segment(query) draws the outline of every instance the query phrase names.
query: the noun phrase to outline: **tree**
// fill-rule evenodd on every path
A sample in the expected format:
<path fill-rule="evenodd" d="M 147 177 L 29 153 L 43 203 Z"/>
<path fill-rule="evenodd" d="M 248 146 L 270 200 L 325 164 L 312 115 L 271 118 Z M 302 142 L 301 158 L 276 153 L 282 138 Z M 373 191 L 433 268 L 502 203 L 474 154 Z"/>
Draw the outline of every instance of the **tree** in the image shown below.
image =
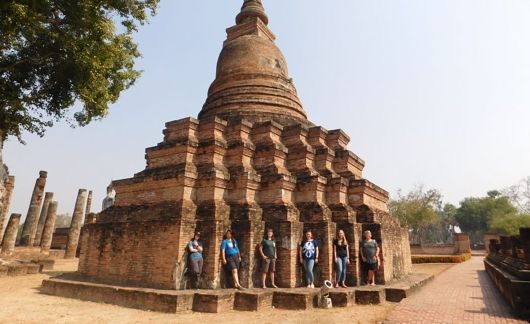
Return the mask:
<path fill-rule="evenodd" d="M 425 190 L 423 186 L 418 186 L 404 196 L 401 191 L 398 191 L 398 199 L 390 201 L 389 207 L 392 214 L 398 218 L 402 224 L 408 226 L 411 231 L 411 241 L 415 243 L 420 243 L 427 235 L 430 227 L 439 224 L 439 215 L 438 213 L 441 208 L 441 195 L 438 190 L 434 189 Z M 432 236 L 429 240 L 432 240 Z"/>
<path fill-rule="evenodd" d="M 16 136 L 22 143 L 21 132 L 26 131 L 42 136 L 47 128 L 52 126 L 53 122 L 65 119 L 72 125 L 84 126 L 95 120 L 102 118 L 107 114 L 109 104 L 117 101 L 121 93 L 132 85 L 141 73 L 134 68 L 135 60 L 141 55 L 132 36 L 139 26 L 147 22 L 148 16 L 155 14 L 159 0 L 86 0 L 82 1 L 62 0 L 1 0 L 0 5 L 0 163 L 2 143 L 10 136 Z M 82 109 L 70 115 L 68 110 L 77 102 L 81 103 Z"/>
<path fill-rule="evenodd" d="M 518 183 L 503 190 L 503 194 L 510 198 L 513 204 L 523 213 L 530 214 L 530 176 L 522 180 Z"/>
<path fill-rule="evenodd" d="M 489 191 L 487 196 L 478 198 L 474 197 L 465 198 L 461 203 L 455 214 L 455 219 L 462 230 L 470 234 L 472 242 L 481 242 L 483 234 L 488 230 L 492 222 L 505 217 L 517 215 L 519 210 L 511 203 L 508 197 L 504 196 L 498 191 Z"/>
<path fill-rule="evenodd" d="M 519 228 L 524 227 L 530 227 L 530 215 L 518 213 L 519 214 L 511 214 L 501 217 L 493 219 L 489 227 L 490 231 L 503 235 L 508 235 L 510 236 L 515 235 L 519 235 Z"/>

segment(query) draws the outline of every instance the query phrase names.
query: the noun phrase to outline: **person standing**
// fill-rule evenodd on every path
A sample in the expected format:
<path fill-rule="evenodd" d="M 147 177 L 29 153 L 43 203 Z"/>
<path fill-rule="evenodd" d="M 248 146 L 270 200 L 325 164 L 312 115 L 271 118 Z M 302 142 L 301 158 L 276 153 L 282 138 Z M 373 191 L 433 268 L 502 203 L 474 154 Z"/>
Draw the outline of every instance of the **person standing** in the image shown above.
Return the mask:
<path fill-rule="evenodd" d="M 375 272 L 378 268 L 379 264 L 379 257 L 380 249 L 377 242 L 374 239 L 373 241 L 371 232 L 368 230 L 364 232 L 364 239 L 361 243 L 361 254 L 362 260 L 365 266 L 368 271 L 368 285 L 375 285 Z"/>
<path fill-rule="evenodd" d="M 272 229 L 268 229 L 266 236 L 262 241 L 260 245 L 259 249 L 262 259 L 262 287 L 266 289 L 266 277 L 268 272 L 270 274 L 271 286 L 274 288 L 278 288 L 275 284 L 275 266 L 277 257 L 275 240 L 274 239 L 274 233 Z"/>
<path fill-rule="evenodd" d="M 341 287 L 347 288 L 346 283 L 345 285 L 347 265 L 350 263 L 349 258 L 349 248 L 348 243 L 343 230 L 342 229 L 338 231 L 337 238 L 333 242 L 333 248 L 334 258 L 336 266 L 336 281 L 335 286 L 336 288 Z"/>
<path fill-rule="evenodd" d="M 221 255 L 223 264 L 226 267 L 227 271 L 231 272 L 235 288 L 240 289 L 245 289 L 239 284 L 238 271 L 240 267 L 241 258 L 237 243 L 234 238 L 231 230 L 227 230 L 224 238 L 221 244 Z"/>
<path fill-rule="evenodd" d="M 188 249 L 190 254 L 189 259 L 193 276 L 195 289 L 200 289 L 200 283 L 203 265 L 203 244 L 200 240 L 200 235 L 201 235 L 199 231 L 195 231 L 194 236 L 188 243 Z"/>
<path fill-rule="evenodd" d="M 313 237 L 312 233 L 309 229 L 305 234 L 305 238 L 301 244 L 300 249 L 300 262 L 303 266 L 305 271 L 305 275 L 307 283 L 307 288 L 314 288 L 314 274 L 313 272 L 315 264 L 318 263 L 319 251 L 318 243 Z"/>

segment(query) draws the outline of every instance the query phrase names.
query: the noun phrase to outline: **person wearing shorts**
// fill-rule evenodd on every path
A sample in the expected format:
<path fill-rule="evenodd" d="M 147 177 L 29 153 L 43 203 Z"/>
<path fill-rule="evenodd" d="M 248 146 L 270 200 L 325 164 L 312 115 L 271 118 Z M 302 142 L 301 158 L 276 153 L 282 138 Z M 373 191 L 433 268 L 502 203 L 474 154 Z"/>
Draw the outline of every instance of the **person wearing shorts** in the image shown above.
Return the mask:
<path fill-rule="evenodd" d="M 371 232 L 367 230 L 364 233 L 364 239 L 361 243 L 361 255 L 364 267 L 368 270 L 368 285 L 375 285 L 375 272 L 379 266 L 379 257 L 380 249 L 377 243 L 377 241 L 373 240 Z"/>
<path fill-rule="evenodd" d="M 260 245 L 259 249 L 262 259 L 262 287 L 267 289 L 266 282 L 266 277 L 268 272 L 270 274 L 271 286 L 274 288 L 278 288 L 275 284 L 275 267 L 277 256 L 276 249 L 276 245 L 274 239 L 274 233 L 272 229 L 268 229 L 266 236 L 262 241 Z"/>
<path fill-rule="evenodd" d="M 237 243 L 233 237 L 231 229 L 225 233 L 225 236 L 221 244 L 221 256 L 223 264 L 226 268 L 232 275 L 233 280 L 235 288 L 240 289 L 245 289 L 239 284 L 238 271 L 240 266 L 241 258 Z"/>

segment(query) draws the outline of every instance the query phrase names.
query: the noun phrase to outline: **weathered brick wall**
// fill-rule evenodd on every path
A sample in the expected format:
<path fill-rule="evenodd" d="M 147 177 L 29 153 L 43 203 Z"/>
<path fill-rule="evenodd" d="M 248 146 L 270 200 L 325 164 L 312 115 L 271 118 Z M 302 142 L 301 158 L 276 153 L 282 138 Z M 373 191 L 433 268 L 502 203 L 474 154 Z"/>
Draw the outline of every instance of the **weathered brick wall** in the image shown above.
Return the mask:
<path fill-rule="evenodd" d="M 220 263 L 219 245 L 226 230 L 230 228 L 234 231 L 239 242 L 243 260 L 240 276 L 243 284 L 252 287 L 260 284 L 258 247 L 267 226 L 275 229 L 279 256 L 277 278 L 282 286 L 295 287 L 304 283 L 298 259 L 298 250 L 304 231 L 310 229 L 321 244 L 321 256 L 317 271 L 317 284 L 334 276 L 334 266 L 331 243 L 339 228 L 344 230 L 350 242 L 350 250 L 353 261 L 349 266 L 349 283 L 359 283 L 358 243 L 361 238 L 361 227 L 355 223 L 372 224 L 377 227 L 385 261 L 382 282 L 401 277 L 410 270 L 410 254 L 402 249 L 408 245 L 408 236 L 404 235 L 396 219 L 386 213 L 387 192 L 363 179 L 359 179 L 363 165 L 355 155 L 349 153 L 350 162 L 337 161 L 337 151 L 344 151 L 348 140 L 341 131 L 328 131 L 320 127 L 308 129 L 301 125 L 287 127 L 271 122 L 252 124 L 243 120 L 226 121 L 217 118 L 199 122 L 192 119 L 170 122 L 164 132 L 166 141 L 148 150 L 146 170 L 129 179 L 115 181 L 116 205 L 99 214 L 95 224 L 87 224 L 83 231 L 80 270 L 83 274 L 105 281 L 123 281 L 155 287 L 175 288 L 183 286 L 180 282 L 185 262 L 185 246 L 196 227 L 201 230 L 205 244 L 204 287 L 226 287 L 228 283 Z M 170 150 L 169 158 L 152 163 L 155 152 Z M 175 149 L 178 147 L 197 148 L 192 155 L 189 149 Z M 187 158 L 173 156 L 180 154 Z"/>

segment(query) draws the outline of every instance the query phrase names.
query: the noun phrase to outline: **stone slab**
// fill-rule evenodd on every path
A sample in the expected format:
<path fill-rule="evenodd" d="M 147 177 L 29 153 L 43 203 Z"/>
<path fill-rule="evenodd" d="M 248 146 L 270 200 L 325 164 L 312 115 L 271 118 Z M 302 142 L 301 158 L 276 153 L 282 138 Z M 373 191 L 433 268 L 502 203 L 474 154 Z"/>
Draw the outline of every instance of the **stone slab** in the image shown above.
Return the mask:
<path fill-rule="evenodd" d="M 355 290 L 350 288 L 336 288 L 338 289 L 334 289 L 329 292 L 329 297 L 331 298 L 333 307 L 346 307 L 353 306 L 355 303 Z"/>
<path fill-rule="evenodd" d="M 190 311 L 192 309 L 194 292 L 188 291 L 183 292 L 138 288 L 130 288 L 77 281 L 64 280 L 55 278 L 42 281 L 41 292 L 46 294 L 95 302 L 112 304 L 124 307 L 170 313 L 178 313 Z"/>
<path fill-rule="evenodd" d="M 6 267 L 8 267 L 7 276 L 22 276 L 27 274 L 28 272 L 28 266 L 24 264 L 11 264 Z"/>
<path fill-rule="evenodd" d="M 32 260 L 33 263 L 41 265 L 43 271 L 44 270 L 53 270 L 54 268 L 55 260 L 53 259 L 35 259 L 37 260 Z"/>
<path fill-rule="evenodd" d="M 403 299 L 409 297 L 419 289 L 435 277 L 431 274 L 411 274 L 404 279 L 392 284 L 385 288 L 386 301 L 399 302 Z"/>
<path fill-rule="evenodd" d="M 355 289 L 355 303 L 360 305 L 377 304 L 381 304 L 386 300 L 385 295 L 385 286 L 373 286 L 371 287 L 367 286 L 365 287 L 359 287 Z"/>
<path fill-rule="evenodd" d="M 42 267 L 40 264 L 32 263 L 28 263 L 27 265 L 26 263 L 27 270 L 26 274 L 36 274 L 42 272 Z"/>
<path fill-rule="evenodd" d="M 278 309 L 297 310 L 308 310 L 318 306 L 318 296 L 320 292 L 320 289 L 316 289 L 298 288 L 300 289 L 281 290 L 275 291 L 273 297 L 273 306 Z"/>
<path fill-rule="evenodd" d="M 259 290 L 253 290 L 237 291 L 235 294 L 234 309 L 242 311 L 260 311 L 272 308 L 273 298 L 273 290 L 267 290 L 261 289 Z"/>
<path fill-rule="evenodd" d="M 193 311 L 199 312 L 212 313 L 220 313 L 225 311 L 234 310 L 234 300 L 235 292 L 232 290 L 224 290 L 222 291 L 202 291 L 194 294 L 193 301 Z"/>

